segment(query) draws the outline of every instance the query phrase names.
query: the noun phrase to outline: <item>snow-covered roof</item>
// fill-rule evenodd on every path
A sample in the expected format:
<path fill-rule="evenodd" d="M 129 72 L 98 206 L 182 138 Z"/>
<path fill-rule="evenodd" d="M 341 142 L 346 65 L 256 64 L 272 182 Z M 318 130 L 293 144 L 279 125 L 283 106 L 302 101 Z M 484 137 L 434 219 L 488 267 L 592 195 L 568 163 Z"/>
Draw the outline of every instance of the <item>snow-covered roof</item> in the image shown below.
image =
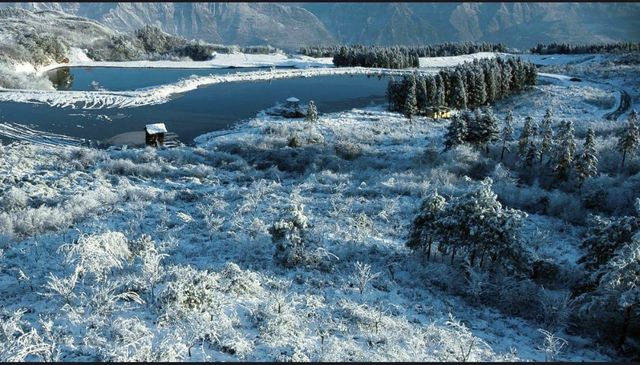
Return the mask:
<path fill-rule="evenodd" d="M 299 102 L 300 100 L 294 97 L 289 97 L 289 98 L 285 100 L 288 102 Z"/>
<path fill-rule="evenodd" d="M 167 131 L 166 127 L 164 123 L 156 123 L 154 124 L 150 124 L 146 125 L 145 129 L 149 134 L 166 133 Z"/>

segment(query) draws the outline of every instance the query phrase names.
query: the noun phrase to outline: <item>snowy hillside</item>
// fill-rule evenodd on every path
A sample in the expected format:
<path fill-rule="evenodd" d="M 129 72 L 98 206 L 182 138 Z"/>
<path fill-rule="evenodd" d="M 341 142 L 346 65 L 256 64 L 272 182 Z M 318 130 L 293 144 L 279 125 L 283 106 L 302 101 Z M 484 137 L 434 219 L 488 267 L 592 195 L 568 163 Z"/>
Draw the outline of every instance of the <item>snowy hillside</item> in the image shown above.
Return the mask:
<path fill-rule="evenodd" d="M 6 237 L 0 261 L 0 282 L 5 289 L 0 304 L 6 314 L 23 313 L 14 319 L 24 329 L 36 328 L 38 336 L 23 340 L 38 346 L 35 351 L 53 360 L 284 360 L 340 361 L 405 360 L 448 361 L 544 360 L 544 353 L 535 349 L 544 342 L 534 322 L 506 317 L 494 309 L 478 307 L 452 294 L 466 289 L 464 278 L 447 264 L 436 263 L 426 266 L 404 246 L 407 229 L 425 192 L 436 187 L 443 194 L 455 194 L 471 184 L 437 167 L 426 152 L 443 137 L 445 123 L 422 117 L 410 124 L 400 115 L 375 108 L 322 115 L 319 123 L 257 118 L 229 131 L 200 137 L 196 148 L 102 151 L 79 148 L 58 149 L 20 143 L 2 148 L 0 189 L 7 193 L 0 219 Z M 268 230 L 272 224 L 291 215 L 305 218 L 310 256 L 307 266 L 285 269 L 273 263 L 274 247 Z M 607 356 L 591 350 L 586 340 L 563 334 L 571 345 L 559 360 L 607 360 Z M 548 229 L 547 243 L 560 249 L 570 241 L 553 220 L 532 214 L 525 225 Z M 465 151 L 441 157 L 462 168 L 473 161 L 475 152 Z M 301 148 L 286 147 L 294 134 L 304 142 Z M 574 252 L 562 259 L 575 260 Z"/>

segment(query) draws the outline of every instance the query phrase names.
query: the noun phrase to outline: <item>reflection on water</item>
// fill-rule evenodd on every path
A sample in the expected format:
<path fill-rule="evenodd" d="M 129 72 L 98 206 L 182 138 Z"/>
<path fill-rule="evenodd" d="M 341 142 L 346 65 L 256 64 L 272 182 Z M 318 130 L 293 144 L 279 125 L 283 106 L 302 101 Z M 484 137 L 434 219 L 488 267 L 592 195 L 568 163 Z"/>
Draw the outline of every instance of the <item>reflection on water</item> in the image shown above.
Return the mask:
<path fill-rule="evenodd" d="M 59 90 L 71 90 L 73 86 L 74 77 L 69 67 L 62 67 L 46 72 L 49 79 L 53 84 L 54 87 Z"/>

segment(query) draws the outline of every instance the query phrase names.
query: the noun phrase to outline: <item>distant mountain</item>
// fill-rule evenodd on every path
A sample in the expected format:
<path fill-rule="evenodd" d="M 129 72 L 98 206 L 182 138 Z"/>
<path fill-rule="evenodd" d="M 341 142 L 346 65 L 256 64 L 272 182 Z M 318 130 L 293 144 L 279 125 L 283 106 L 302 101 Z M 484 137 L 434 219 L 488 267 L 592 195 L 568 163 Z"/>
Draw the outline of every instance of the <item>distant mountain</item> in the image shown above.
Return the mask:
<path fill-rule="evenodd" d="M 634 3 L 302 3 L 1 3 L 0 7 L 20 7 L 34 10 L 51 9 L 91 18 L 117 30 L 130 31 L 147 24 L 157 25 L 167 32 L 190 38 L 197 38 L 218 43 L 247 45 L 254 44 L 270 44 L 274 46 L 296 48 L 303 45 L 354 43 L 389 45 L 394 44 L 421 44 L 461 40 L 503 42 L 514 47 L 527 48 L 539 42 L 565 42 L 588 43 L 606 41 L 640 41 L 640 4 Z"/>

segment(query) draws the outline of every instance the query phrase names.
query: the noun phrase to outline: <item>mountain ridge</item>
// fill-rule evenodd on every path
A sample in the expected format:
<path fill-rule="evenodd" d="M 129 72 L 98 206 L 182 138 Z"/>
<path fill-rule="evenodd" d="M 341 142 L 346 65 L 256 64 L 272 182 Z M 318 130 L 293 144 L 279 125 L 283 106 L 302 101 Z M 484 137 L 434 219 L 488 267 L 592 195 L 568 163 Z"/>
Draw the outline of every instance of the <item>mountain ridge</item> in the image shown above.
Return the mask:
<path fill-rule="evenodd" d="M 128 32 L 146 25 L 155 25 L 167 32 L 191 39 L 202 39 L 209 42 L 245 45 L 269 44 L 284 48 L 295 48 L 303 46 L 353 43 L 387 45 L 414 45 L 456 41 L 481 41 L 502 42 L 512 47 L 527 48 L 541 42 L 566 42 L 581 43 L 631 41 L 640 41 L 640 4 L 634 3 L 327 3 L 82 3 L 52 3 L 35 2 L 31 3 L 1 3 L 0 7 L 17 7 L 32 10 L 55 10 L 90 18 L 119 31 Z"/>

